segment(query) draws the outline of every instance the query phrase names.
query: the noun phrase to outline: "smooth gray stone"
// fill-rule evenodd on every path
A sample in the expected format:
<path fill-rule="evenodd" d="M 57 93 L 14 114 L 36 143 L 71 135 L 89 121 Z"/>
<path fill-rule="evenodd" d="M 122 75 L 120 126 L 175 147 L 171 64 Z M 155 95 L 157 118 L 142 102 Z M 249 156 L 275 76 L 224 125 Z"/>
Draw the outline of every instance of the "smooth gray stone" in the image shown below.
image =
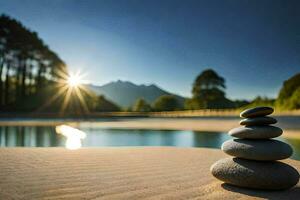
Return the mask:
<path fill-rule="evenodd" d="M 240 113 L 240 117 L 247 118 L 251 118 L 255 117 L 264 116 L 268 115 L 274 112 L 274 109 L 270 107 L 256 107 L 254 108 L 248 109 L 243 111 Z"/>
<path fill-rule="evenodd" d="M 254 118 L 247 118 L 240 121 L 240 125 L 246 125 L 250 126 L 257 125 L 266 125 L 273 124 L 277 123 L 277 120 L 271 117 L 258 117 Z"/>
<path fill-rule="evenodd" d="M 239 139 L 233 139 L 235 140 L 230 140 L 223 143 L 221 149 L 227 154 L 235 157 L 248 159 L 253 160 L 259 160 L 263 161 L 264 160 L 268 161 L 275 160 L 280 160 L 288 158 L 292 155 L 293 151 L 293 149 L 287 144 L 283 142 L 277 140 L 269 139 L 261 140 Z"/>
<path fill-rule="evenodd" d="M 262 125 L 264 126 L 250 126 L 240 127 L 232 129 L 229 131 L 229 135 L 233 136 L 234 137 L 245 139 L 264 139 L 273 138 L 277 137 L 281 135 L 283 131 L 279 128 L 274 126 Z"/>
<path fill-rule="evenodd" d="M 259 189 L 276 190 L 287 189 L 292 187 L 298 183 L 299 178 L 299 174 L 297 170 L 290 166 L 284 163 L 276 161 L 264 161 L 266 162 L 258 161 L 254 161 L 245 159 L 235 158 L 226 158 L 216 162 L 216 163 L 212 165 L 210 169 L 213 176 L 222 181 L 229 184 L 242 187 Z"/>

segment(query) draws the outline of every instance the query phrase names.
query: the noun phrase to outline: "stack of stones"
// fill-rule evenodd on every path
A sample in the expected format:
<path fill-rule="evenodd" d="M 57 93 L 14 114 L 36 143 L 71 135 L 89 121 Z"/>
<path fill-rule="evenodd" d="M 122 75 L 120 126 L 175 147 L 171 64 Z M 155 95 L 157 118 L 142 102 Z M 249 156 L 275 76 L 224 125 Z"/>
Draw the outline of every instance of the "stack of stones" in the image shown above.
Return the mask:
<path fill-rule="evenodd" d="M 287 189 L 292 187 L 298 183 L 299 177 L 298 171 L 289 165 L 282 162 L 276 161 L 288 158 L 292 155 L 292 148 L 287 144 L 278 140 L 270 139 L 280 136 L 282 133 L 282 129 L 269 124 L 274 124 L 278 121 L 272 117 L 268 117 L 274 110 L 269 107 L 256 107 L 256 108 L 245 110 L 240 115 L 240 117 L 246 118 L 240 121 L 240 125 L 246 125 L 242 127 L 235 128 L 229 131 L 229 135 L 238 138 L 224 142 L 221 149 L 227 154 L 235 158 L 226 158 L 218 161 L 213 165 L 211 167 L 212 174 L 218 179 L 226 183 L 237 186 L 249 188 L 274 190 Z"/>

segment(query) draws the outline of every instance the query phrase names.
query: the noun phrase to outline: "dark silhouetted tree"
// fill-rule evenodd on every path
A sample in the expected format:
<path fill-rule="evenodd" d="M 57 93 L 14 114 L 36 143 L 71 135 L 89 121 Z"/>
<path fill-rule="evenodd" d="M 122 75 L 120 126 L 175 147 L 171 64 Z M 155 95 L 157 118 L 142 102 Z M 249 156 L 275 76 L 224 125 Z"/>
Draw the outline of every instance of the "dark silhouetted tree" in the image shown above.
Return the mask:
<path fill-rule="evenodd" d="M 194 82 L 192 92 L 192 99 L 188 99 L 185 104 L 186 109 L 199 109 L 206 108 L 204 109 L 221 108 L 225 108 L 234 107 L 234 104 L 230 100 L 225 97 L 225 79 L 217 74 L 214 70 L 210 69 L 206 69 L 208 70 L 205 70 L 198 76 Z"/>
<path fill-rule="evenodd" d="M 54 72 L 59 69 L 62 72 L 67 73 L 66 65 L 64 63 L 55 53 L 48 48 L 38 36 L 36 32 L 33 32 L 23 26 L 20 22 L 5 15 L 1 15 L 0 18 L 0 105 L 1 105 L 0 109 L 8 111 L 11 110 L 17 111 L 28 110 L 32 110 L 38 107 L 44 101 L 54 93 L 45 94 L 45 87 L 54 87 L 55 80 L 59 78 Z"/>

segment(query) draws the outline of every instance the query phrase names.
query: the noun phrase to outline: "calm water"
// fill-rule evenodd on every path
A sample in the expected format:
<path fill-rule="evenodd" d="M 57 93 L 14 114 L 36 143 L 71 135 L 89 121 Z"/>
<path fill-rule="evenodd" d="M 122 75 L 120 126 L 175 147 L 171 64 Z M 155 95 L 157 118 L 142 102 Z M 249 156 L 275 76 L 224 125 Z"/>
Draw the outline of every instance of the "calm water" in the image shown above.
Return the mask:
<path fill-rule="evenodd" d="M 231 137 L 224 133 L 214 133 L 190 131 L 153 130 L 118 130 L 94 128 L 82 128 L 81 130 L 87 134 L 86 138 L 82 140 L 82 147 L 123 146 L 167 146 L 190 147 L 197 147 L 220 148 L 223 142 L 231 138 Z M 56 133 L 55 127 L 27 127 L 17 126 L 19 127 L 10 126 L 8 127 L 0 127 L 0 147 L 14 147 L 18 146 L 31 147 L 55 147 L 60 146 L 64 147 L 67 139 L 62 135 Z M 299 160 L 300 160 L 300 140 L 296 139 L 288 139 L 278 138 L 292 145 L 294 152 L 293 158 Z"/>

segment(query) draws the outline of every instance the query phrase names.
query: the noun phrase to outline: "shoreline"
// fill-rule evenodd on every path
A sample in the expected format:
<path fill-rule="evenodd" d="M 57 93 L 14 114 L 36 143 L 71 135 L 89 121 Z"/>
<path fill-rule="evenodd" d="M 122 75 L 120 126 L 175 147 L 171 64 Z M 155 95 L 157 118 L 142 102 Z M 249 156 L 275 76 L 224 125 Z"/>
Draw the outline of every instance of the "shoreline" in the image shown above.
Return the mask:
<path fill-rule="evenodd" d="M 124 129 L 157 130 L 183 130 L 209 132 L 227 132 L 231 129 L 239 126 L 240 118 L 235 117 L 214 118 L 216 117 L 208 117 L 206 118 L 117 118 L 111 119 L 109 118 L 101 120 L 85 121 L 63 120 L 38 120 L 34 119 L 30 120 L 0 120 L 0 126 L 56 126 L 64 124 L 72 126 L 78 128 L 90 128 L 113 129 Z M 284 130 L 283 137 L 291 138 L 300 139 L 300 117 L 293 117 L 293 121 L 289 123 L 290 119 L 284 119 L 280 120 L 275 126 L 281 127 Z"/>
<path fill-rule="evenodd" d="M 9 119 L 20 118 L 27 119 L 25 118 L 52 119 L 67 119 L 88 120 L 100 118 L 117 118 L 121 117 L 121 118 L 125 117 L 134 118 L 145 117 L 154 118 L 158 117 L 159 118 L 186 118 L 209 117 L 238 117 L 242 109 L 203 109 L 199 110 L 184 110 L 178 111 L 144 112 L 133 112 L 135 111 L 129 112 L 124 111 L 116 112 L 97 112 L 75 113 L 52 113 L 30 112 L 26 113 L 22 112 L 0 112 L 0 119 Z M 283 111 L 275 110 L 272 116 L 300 116 L 300 110 Z"/>

